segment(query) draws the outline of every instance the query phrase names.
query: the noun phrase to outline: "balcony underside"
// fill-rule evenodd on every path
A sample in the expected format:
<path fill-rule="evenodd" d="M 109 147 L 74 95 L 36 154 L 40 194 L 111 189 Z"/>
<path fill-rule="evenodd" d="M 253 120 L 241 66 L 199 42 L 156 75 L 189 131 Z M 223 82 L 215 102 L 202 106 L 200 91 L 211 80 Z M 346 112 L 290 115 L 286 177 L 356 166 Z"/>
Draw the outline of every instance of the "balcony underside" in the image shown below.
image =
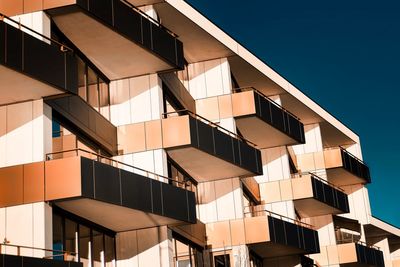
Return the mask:
<path fill-rule="evenodd" d="M 2 96 L 0 100 L 0 105 L 10 103 L 21 102 L 23 101 L 39 99 L 48 96 L 55 95 L 64 93 L 64 91 L 37 80 L 25 74 L 16 71 L 10 68 L 0 65 L 0 83 L 1 92 Z"/>
<path fill-rule="evenodd" d="M 61 208 L 83 218 L 117 232 L 133 230 L 166 225 L 178 225 L 183 223 L 182 221 L 134 209 L 86 198 L 81 198 L 79 199 L 74 199 L 61 201 L 57 201 L 56 205 Z"/>
<path fill-rule="evenodd" d="M 94 18 L 78 6 L 68 6 L 48 11 L 57 26 L 69 40 L 103 72 L 110 80 L 114 80 L 174 69 L 177 68 L 161 59 L 160 57 L 127 38 L 110 27 L 105 25 L 99 20 Z"/>
<path fill-rule="evenodd" d="M 254 173 L 243 168 L 237 166 L 225 160 L 219 158 L 194 147 L 188 146 L 183 146 L 185 147 L 171 148 L 166 149 L 169 156 L 194 178 L 199 182 L 205 182 L 203 181 L 222 179 L 232 177 L 241 177 L 250 176 L 254 175 Z"/>
<path fill-rule="evenodd" d="M 266 242 L 268 243 L 264 243 L 252 244 L 248 246 L 261 257 L 264 258 L 270 258 L 275 257 L 286 256 L 304 254 L 304 250 L 299 249 L 297 248 L 279 244 L 271 242 Z"/>
<path fill-rule="evenodd" d="M 341 210 L 336 208 L 317 200 L 313 198 L 305 198 L 307 199 L 302 199 L 294 200 L 295 210 L 299 213 L 301 217 L 306 217 L 306 218 L 324 215 L 334 214 L 340 214 L 345 213 Z"/>
<path fill-rule="evenodd" d="M 325 171 L 327 171 L 327 175 L 329 182 L 338 186 L 342 186 L 354 184 L 365 184 L 366 180 L 355 175 L 351 173 L 342 167 L 339 167 L 335 168 L 330 168 Z"/>
<path fill-rule="evenodd" d="M 236 125 L 243 136 L 247 139 L 256 144 L 261 148 L 267 148 L 286 145 L 291 145 L 298 144 L 298 141 L 295 140 L 264 121 L 255 115 L 246 116 L 240 117 L 235 118 Z"/>

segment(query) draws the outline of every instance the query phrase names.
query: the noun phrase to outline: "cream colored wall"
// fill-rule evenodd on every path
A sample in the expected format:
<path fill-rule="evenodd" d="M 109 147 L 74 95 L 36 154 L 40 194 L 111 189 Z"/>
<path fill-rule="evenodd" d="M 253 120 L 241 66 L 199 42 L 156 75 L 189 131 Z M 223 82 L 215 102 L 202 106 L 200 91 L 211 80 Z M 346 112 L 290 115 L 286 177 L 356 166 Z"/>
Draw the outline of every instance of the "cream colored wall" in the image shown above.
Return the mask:
<path fill-rule="evenodd" d="M 52 123 L 51 108 L 45 104 L 40 100 L 35 100 L 0 107 L 0 167 L 16 165 L 40 161 L 45 160 L 45 154 L 51 152 L 52 148 Z M 5 237 L 12 244 L 30 246 L 41 248 L 52 248 L 52 215 L 51 208 L 43 202 L 39 203 L 29 204 L 0 209 L 0 240 L 3 241 Z M 41 251 L 22 250 L 23 255 L 32 256 L 45 256 Z M 16 249 L 5 248 L 4 252 L 9 253 L 16 253 Z"/>
<path fill-rule="evenodd" d="M 231 93 L 231 74 L 229 64 L 227 58 L 222 58 L 213 60 L 189 64 L 187 68 L 188 80 L 183 80 L 184 84 L 189 91 L 192 96 L 195 100 L 210 97 Z M 184 76 L 180 75 L 181 79 Z"/>
<path fill-rule="evenodd" d="M 0 238 L 1 242 L 6 239 L 11 244 L 31 247 L 52 249 L 52 212 L 51 207 L 47 204 L 43 202 L 39 203 L 29 204 L 0 209 Z M 27 256 L 42 257 L 46 255 L 43 251 L 28 249 L 21 249 L 21 255 Z M 2 246 L 2 253 L 17 255 L 17 249 L 12 247 Z"/>
<path fill-rule="evenodd" d="M 383 238 L 385 239 L 371 240 L 368 241 L 372 243 L 372 245 L 379 247 L 380 249 L 383 253 L 385 263 L 385 267 L 393 267 L 391 254 L 390 252 L 389 243 L 387 238 Z"/>
<path fill-rule="evenodd" d="M 44 160 L 45 154 L 51 152 L 52 141 L 51 140 L 51 108 L 44 104 L 42 100 L 37 100 L 2 106 L 0 108 L 0 167 L 4 167 L 9 166 L 40 161 Z"/>
<path fill-rule="evenodd" d="M 198 197 L 199 201 L 198 210 L 198 218 L 204 223 L 208 223 L 233 219 L 243 218 L 243 212 L 244 208 L 243 203 L 243 195 L 241 185 L 239 178 L 234 178 L 230 179 L 226 179 L 201 183 L 198 184 Z"/>
<path fill-rule="evenodd" d="M 166 226 L 162 227 L 157 227 L 133 231 L 123 232 L 117 233 L 116 239 L 117 257 L 117 265 L 120 267 L 140 267 L 157 266 L 164 267 L 173 266 L 173 251 L 171 237 Z"/>
<path fill-rule="evenodd" d="M 162 84 L 157 74 L 153 74 L 110 82 L 110 96 L 111 108 L 110 106 L 111 122 L 116 126 L 118 126 L 151 120 L 160 119 L 163 112 Z"/>
<path fill-rule="evenodd" d="M 47 37 L 51 37 L 50 21 L 49 17 L 43 11 L 39 11 L 37 12 L 29 13 L 12 17 L 12 19 L 33 30 Z M 41 40 L 48 42 L 47 40 L 31 31 L 24 29 L 26 28 L 21 28 L 21 30 Z M 8 20 L 4 20 L 8 23 L 14 26 L 19 26 L 14 23 Z"/>
<path fill-rule="evenodd" d="M 157 174 L 166 176 L 168 175 L 167 166 L 167 157 L 166 153 L 164 149 L 159 149 L 155 150 L 150 150 L 142 152 L 134 153 L 127 154 L 114 157 L 117 160 L 138 168 L 140 168 L 150 172 L 153 172 Z M 122 169 L 125 169 L 129 171 L 133 169 L 123 165 L 118 166 Z M 135 170 L 134 172 L 143 175 L 147 174 L 139 170 Z"/>
<path fill-rule="evenodd" d="M 358 185 L 342 186 L 348 195 L 350 209 L 350 213 L 342 215 L 341 216 L 350 218 L 358 220 L 361 224 L 368 224 L 371 216 L 371 209 L 369 200 L 368 189 L 360 184 Z M 363 240 L 365 241 L 364 235 Z"/>

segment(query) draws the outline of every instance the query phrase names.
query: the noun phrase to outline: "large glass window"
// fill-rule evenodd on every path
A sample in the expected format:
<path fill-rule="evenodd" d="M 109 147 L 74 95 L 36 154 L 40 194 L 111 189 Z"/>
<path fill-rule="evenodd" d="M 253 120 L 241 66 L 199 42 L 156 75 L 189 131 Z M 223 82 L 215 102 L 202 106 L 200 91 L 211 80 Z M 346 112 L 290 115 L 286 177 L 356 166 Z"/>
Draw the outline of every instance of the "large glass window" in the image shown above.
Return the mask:
<path fill-rule="evenodd" d="M 99 227 L 90 223 L 85 220 L 75 216 L 72 216 L 68 213 L 58 208 L 53 208 L 53 250 L 61 250 L 72 253 L 66 259 L 83 263 L 83 267 L 100 267 L 104 266 L 109 267 L 116 267 L 115 246 L 115 233 L 109 230 L 103 229 L 99 229 Z M 59 252 L 60 255 L 53 254 L 54 259 L 61 260 L 65 259 L 63 254 Z"/>
<path fill-rule="evenodd" d="M 203 258 L 203 251 L 200 247 L 193 243 L 181 237 L 174 233 L 172 241 L 173 243 L 173 251 L 175 267 L 204 267 Z"/>
<path fill-rule="evenodd" d="M 99 77 L 93 69 L 92 69 L 80 59 L 78 59 L 78 95 L 107 119 L 111 118 L 110 117 L 110 105 L 109 88 L 109 84 Z"/>

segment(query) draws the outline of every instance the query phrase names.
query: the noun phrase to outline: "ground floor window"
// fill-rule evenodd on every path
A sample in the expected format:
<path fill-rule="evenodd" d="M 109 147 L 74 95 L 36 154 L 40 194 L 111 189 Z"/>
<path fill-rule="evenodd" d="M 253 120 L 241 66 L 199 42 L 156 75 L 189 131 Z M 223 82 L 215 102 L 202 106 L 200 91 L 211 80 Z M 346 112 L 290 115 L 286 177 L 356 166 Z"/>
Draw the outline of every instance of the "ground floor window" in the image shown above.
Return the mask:
<path fill-rule="evenodd" d="M 73 254 L 67 255 L 57 252 L 54 253 L 53 258 L 59 260 L 63 260 L 63 259 L 71 261 L 82 262 L 85 267 L 89 266 L 94 267 L 116 267 L 115 233 L 109 230 L 98 226 L 56 207 L 53 207 L 53 249 L 59 251 L 65 251 L 75 253 Z"/>
<path fill-rule="evenodd" d="M 172 240 L 173 244 L 174 262 L 176 267 L 203 267 L 204 265 L 203 253 L 203 249 L 199 246 L 175 233 L 173 233 L 173 238 Z"/>
<path fill-rule="evenodd" d="M 218 255 L 214 256 L 214 266 L 217 267 L 230 267 L 230 255 L 228 254 L 224 254 L 222 255 Z"/>

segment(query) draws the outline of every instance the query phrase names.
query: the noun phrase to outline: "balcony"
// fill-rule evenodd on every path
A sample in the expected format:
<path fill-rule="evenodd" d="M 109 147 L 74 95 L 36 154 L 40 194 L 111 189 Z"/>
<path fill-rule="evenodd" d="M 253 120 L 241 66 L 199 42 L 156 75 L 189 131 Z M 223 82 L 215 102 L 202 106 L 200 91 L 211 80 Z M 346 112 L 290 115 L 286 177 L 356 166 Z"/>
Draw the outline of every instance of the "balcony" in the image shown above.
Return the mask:
<path fill-rule="evenodd" d="M 304 126 L 296 116 L 286 110 L 269 98 L 253 88 L 236 89 L 232 97 L 233 116 L 235 117 L 236 124 L 242 135 L 262 148 L 265 148 L 288 145 L 293 145 L 305 142 L 304 131 Z"/>
<path fill-rule="evenodd" d="M 259 150 L 250 144 L 251 143 L 235 134 L 211 122 L 200 116 L 188 111 L 181 111 L 165 114 L 166 118 L 162 120 L 162 134 L 163 146 L 166 150 L 169 156 L 195 179 L 200 182 L 233 177 L 246 177 L 262 174 L 261 154 Z"/>
<path fill-rule="evenodd" d="M 342 148 L 335 148 L 331 149 L 324 150 L 325 168 L 326 166 L 327 172 L 328 180 L 332 183 L 339 186 L 345 185 L 362 183 L 363 184 L 370 183 L 371 181 L 369 169 L 367 165 L 362 161 L 344 149 Z"/>
<path fill-rule="evenodd" d="M 228 246 L 232 246 L 246 244 L 262 258 L 267 258 L 283 256 L 319 253 L 319 245 L 318 232 L 312 229 L 310 225 L 267 211 L 261 210 L 257 205 L 257 209 L 251 212 L 247 212 L 245 218 L 241 219 L 213 223 L 207 224 L 208 245 L 214 248 L 223 248 Z"/>
<path fill-rule="evenodd" d="M 0 76 L 2 92 L 2 96 L 0 104 L 19 102 L 35 99 L 39 99 L 46 96 L 55 95 L 67 92 L 77 93 L 78 88 L 77 65 L 76 59 L 68 48 L 60 45 L 54 41 L 31 30 L 21 24 L 19 29 L 9 24 L 18 25 L 20 24 L 9 18 L 5 17 L 0 22 Z M 44 41 L 38 39 L 38 38 L 46 39 Z M 33 33 L 36 37 L 32 36 Z"/>
<path fill-rule="evenodd" d="M 61 2 L 58 7 L 46 10 L 63 36 L 95 64 L 110 80 L 114 80 L 175 69 L 184 69 L 183 45 L 174 34 L 130 3 L 125 0 L 70 0 Z"/>
<path fill-rule="evenodd" d="M 361 242 L 355 243 L 347 243 L 329 246 L 321 248 L 321 254 L 313 255 L 313 257 L 319 265 L 323 266 L 333 264 L 335 265 L 338 264 L 341 266 L 362 267 L 385 267 L 384 261 L 383 252 L 376 247 L 367 246 L 366 244 Z"/>
<path fill-rule="evenodd" d="M 271 203 L 283 201 L 293 200 L 296 209 L 302 218 L 306 218 L 324 215 L 348 213 L 349 209 L 348 197 L 341 188 L 339 188 L 333 185 L 312 173 L 306 173 L 299 176 L 294 176 L 293 179 L 270 182 L 263 184 L 262 190 L 264 190 L 266 196 L 265 203 Z"/>
<path fill-rule="evenodd" d="M 196 223 L 195 198 L 194 193 L 186 189 L 186 183 L 181 183 L 170 179 L 84 150 L 76 149 L 47 155 L 48 161 L 9 167 L 0 169 L 0 207 L 5 207 L 36 202 L 49 201 L 65 210 L 117 232 L 121 231 L 165 225 L 174 225 L 184 223 Z M 59 157 L 70 156 L 65 158 Z"/>
<path fill-rule="evenodd" d="M 52 108 L 53 119 L 54 119 L 66 126 L 72 131 L 84 136 L 93 141 L 111 155 L 117 155 L 117 128 L 109 121 L 80 97 L 76 95 L 63 95 L 61 96 L 51 97 L 45 98 L 44 102 Z"/>
<path fill-rule="evenodd" d="M 82 263 L 72 261 L 68 261 L 69 256 L 76 256 L 75 253 L 64 251 L 58 250 L 54 250 L 39 248 L 32 247 L 7 244 L 2 243 L 0 246 L 2 253 L 0 253 L 0 266 L 5 267 L 35 267 L 39 266 L 54 267 L 83 267 Z M 28 254 L 32 254 L 32 252 L 38 253 L 38 252 L 43 254 L 43 258 L 36 257 L 32 257 L 24 256 L 25 252 Z M 2 254 L 5 250 L 7 254 Z"/>

